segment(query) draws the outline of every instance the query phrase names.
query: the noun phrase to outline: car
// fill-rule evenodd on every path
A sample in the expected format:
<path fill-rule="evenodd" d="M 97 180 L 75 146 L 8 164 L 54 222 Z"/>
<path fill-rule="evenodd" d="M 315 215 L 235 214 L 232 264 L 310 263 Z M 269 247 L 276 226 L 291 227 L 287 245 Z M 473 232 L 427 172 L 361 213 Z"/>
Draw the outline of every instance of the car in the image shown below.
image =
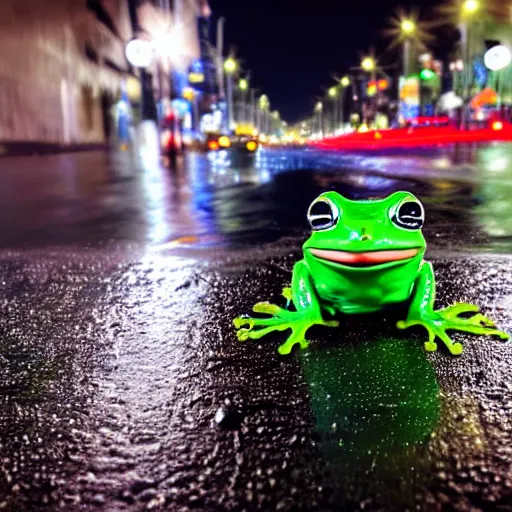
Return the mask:
<path fill-rule="evenodd" d="M 244 135 L 222 135 L 218 136 L 209 136 L 207 139 L 207 146 L 209 151 L 215 151 L 231 149 L 232 150 L 242 151 L 248 153 L 254 153 L 258 148 L 260 144 L 258 138 L 254 136 Z"/>

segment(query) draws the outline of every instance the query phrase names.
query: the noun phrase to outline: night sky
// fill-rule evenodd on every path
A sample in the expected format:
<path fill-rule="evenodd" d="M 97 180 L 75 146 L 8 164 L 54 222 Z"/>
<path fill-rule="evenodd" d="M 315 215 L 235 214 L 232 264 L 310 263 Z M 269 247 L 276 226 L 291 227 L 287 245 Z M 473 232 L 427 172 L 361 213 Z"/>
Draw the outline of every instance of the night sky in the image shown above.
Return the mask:
<path fill-rule="evenodd" d="M 332 73 L 340 76 L 352 66 L 358 65 L 361 56 L 374 46 L 378 56 L 387 47 L 389 42 L 382 33 L 398 5 L 408 8 L 414 5 L 420 9 L 420 18 L 433 18 L 434 0 L 420 0 L 398 3 L 388 0 L 259 0 L 251 2 L 243 0 L 210 0 L 214 20 L 221 16 L 226 17 L 225 34 L 225 52 L 232 48 L 244 67 L 252 72 L 252 84 L 269 96 L 272 108 L 279 110 L 285 120 L 293 122 L 305 117 L 311 110 L 317 97 L 323 94 L 325 89 L 334 84 Z M 387 61 L 393 60 L 393 55 L 387 55 Z"/>

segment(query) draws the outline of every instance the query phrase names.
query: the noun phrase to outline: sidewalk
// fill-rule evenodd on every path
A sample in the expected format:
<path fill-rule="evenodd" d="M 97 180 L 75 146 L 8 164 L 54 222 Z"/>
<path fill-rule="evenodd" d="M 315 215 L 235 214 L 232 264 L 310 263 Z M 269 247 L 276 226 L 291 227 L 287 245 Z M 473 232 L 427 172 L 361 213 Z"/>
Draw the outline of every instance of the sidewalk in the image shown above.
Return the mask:
<path fill-rule="evenodd" d="M 38 142 L 12 142 L 0 142 L 0 157 L 13 156 L 38 155 L 72 152 L 95 150 L 104 150 L 108 149 L 109 145 L 104 143 L 74 144 L 65 144 Z"/>

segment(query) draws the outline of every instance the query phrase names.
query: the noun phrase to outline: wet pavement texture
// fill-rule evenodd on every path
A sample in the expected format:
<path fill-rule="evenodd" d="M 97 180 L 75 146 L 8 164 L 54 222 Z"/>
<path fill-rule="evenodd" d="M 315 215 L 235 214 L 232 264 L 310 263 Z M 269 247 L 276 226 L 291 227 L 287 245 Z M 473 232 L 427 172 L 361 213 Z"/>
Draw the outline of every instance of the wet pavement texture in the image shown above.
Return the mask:
<path fill-rule="evenodd" d="M 141 162 L 129 154 L 90 153 L 0 160 L 0 510 L 512 510 L 512 345 L 488 338 L 458 334 L 466 349 L 460 358 L 451 357 L 443 348 L 430 355 L 423 350 L 424 331 L 398 331 L 394 327 L 400 313 L 345 317 L 339 329 L 311 328 L 311 348 L 286 358 L 275 353 L 284 333 L 241 344 L 236 339 L 231 321 L 261 299 L 283 304 L 281 289 L 290 282 L 293 263 L 301 258 L 300 247 L 308 232 L 304 216 L 310 201 L 322 190 L 335 189 L 351 197 L 378 197 L 404 188 L 417 194 L 426 205 L 427 258 L 434 262 L 440 307 L 461 300 L 476 303 L 505 330 L 512 332 L 512 195 L 512 149 L 505 145 L 454 149 L 441 154 L 350 156 L 304 151 L 263 151 L 254 160 L 223 152 L 210 157 L 191 153 L 175 172 Z"/>

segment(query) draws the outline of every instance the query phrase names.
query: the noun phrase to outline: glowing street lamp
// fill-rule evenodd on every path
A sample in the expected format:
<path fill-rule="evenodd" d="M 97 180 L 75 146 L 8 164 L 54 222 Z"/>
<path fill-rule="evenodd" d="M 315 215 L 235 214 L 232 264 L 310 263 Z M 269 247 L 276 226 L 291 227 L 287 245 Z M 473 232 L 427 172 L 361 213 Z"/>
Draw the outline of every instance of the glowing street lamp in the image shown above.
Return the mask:
<path fill-rule="evenodd" d="M 247 100 L 247 92 L 249 85 L 247 79 L 241 78 L 238 83 L 238 88 L 240 91 L 240 103 L 239 114 L 240 118 L 238 121 L 243 123 L 247 123 L 249 115 L 248 111 Z"/>
<path fill-rule="evenodd" d="M 503 69 L 507 67 L 512 61 L 512 55 L 510 50 L 506 46 L 502 45 L 496 45 L 487 51 L 484 56 L 484 63 L 486 67 L 492 71 L 498 71 Z"/>
<path fill-rule="evenodd" d="M 236 60 L 232 57 L 228 57 L 224 62 L 224 70 L 227 76 L 227 99 L 228 121 L 228 131 L 232 130 L 234 125 L 233 110 L 233 75 L 237 69 L 238 66 Z"/>
<path fill-rule="evenodd" d="M 263 94 L 259 99 L 259 105 L 260 109 L 265 110 L 267 110 L 269 107 L 270 103 L 267 95 Z"/>
<path fill-rule="evenodd" d="M 470 65 L 472 58 L 470 54 L 470 45 L 468 33 L 470 29 L 470 26 L 476 14 L 480 9 L 480 4 L 478 0 L 464 0 L 461 6 L 460 15 L 460 25 L 462 56 L 464 65 L 464 69 L 462 75 L 462 96 L 465 100 L 470 96 L 470 92 L 472 79 L 472 65 Z"/>
<path fill-rule="evenodd" d="M 470 16 L 474 14 L 479 8 L 480 6 L 477 0 L 465 0 L 462 5 L 462 14 L 466 16 Z"/>
<path fill-rule="evenodd" d="M 237 63 L 235 59 L 231 57 L 230 57 L 225 60 L 224 65 L 224 70 L 228 75 L 232 74 L 236 71 L 237 67 Z"/>
<path fill-rule="evenodd" d="M 401 20 L 400 28 L 402 33 L 405 37 L 409 37 L 413 35 L 416 31 L 416 24 L 412 19 L 408 19 L 404 18 L 406 19 Z"/>
<path fill-rule="evenodd" d="M 350 78 L 347 76 L 345 76 L 341 78 L 340 83 L 342 87 L 340 98 L 340 102 L 339 107 L 340 108 L 339 115 L 341 123 L 341 127 L 343 128 L 344 120 L 344 110 L 345 92 L 346 88 L 350 86 L 351 82 Z"/>
<path fill-rule="evenodd" d="M 321 138 L 323 135 L 323 103 L 319 101 L 315 106 L 315 111 L 318 115 L 318 121 L 319 131 Z"/>
<path fill-rule="evenodd" d="M 269 99 L 267 95 L 264 94 L 260 96 L 258 101 L 259 109 L 259 118 L 263 121 L 257 124 L 261 124 L 260 129 L 260 133 L 268 134 L 270 130 L 270 117 L 269 113 L 270 103 Z"/>
<path fill-rule="evenodd" d="M 361 68 L 365 71 L 370 73 L 376 70 L 376 63 L 374 58 L 367 56 L 369 57 L 364 57 L 362 61 L 361 62 Z"/>
<path fill-rule="evenodd" d="M 411 53 L 411 40 L 415 38 L 417 30 L 417 26 L 415 21 L 410 18 L 402 18 L 400 21 L 400 37 L 403 41 L 403 71 L 404 77 L 408 77 L 410 73 Z"/>
<path fill-rule="evenodd" d="M 332 132 L 334 133 L 336 130 L 338 123 L 338 104 L 337 100 L 338 94 L 338 88 L 334 86 L 330 88 L 329 87 L 328 94 L 329 98 L 331 99 L 333 103 L 332 120 Z"/>

